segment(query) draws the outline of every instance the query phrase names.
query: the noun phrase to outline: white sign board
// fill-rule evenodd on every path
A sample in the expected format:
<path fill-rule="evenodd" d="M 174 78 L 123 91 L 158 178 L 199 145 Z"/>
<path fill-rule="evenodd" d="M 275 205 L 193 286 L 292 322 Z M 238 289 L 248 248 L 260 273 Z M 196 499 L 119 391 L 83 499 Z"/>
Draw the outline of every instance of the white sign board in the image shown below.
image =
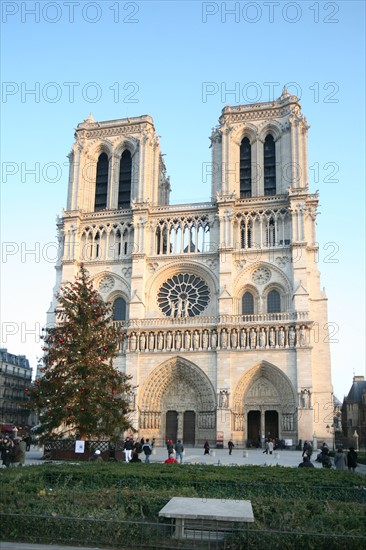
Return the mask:
<path fill-rule="evenodd" d="M 83 440 L 77 440 L 75 443 L 75 453 L 84 453 L 85 449 L 85 441 Z"/>
<path fill-rule="evenodd" d="M 293 444 L 293 440 L 291 439 L 285 439 L 285 446 L 292 446 Z"/>

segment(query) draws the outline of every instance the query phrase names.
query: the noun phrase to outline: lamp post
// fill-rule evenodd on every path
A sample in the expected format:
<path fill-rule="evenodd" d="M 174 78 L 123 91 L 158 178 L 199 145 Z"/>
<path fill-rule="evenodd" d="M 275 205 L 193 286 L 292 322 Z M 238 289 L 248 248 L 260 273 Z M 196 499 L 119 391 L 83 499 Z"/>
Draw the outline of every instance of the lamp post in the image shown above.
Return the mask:
<path fill-rule="evenodd" d="M 334 424 L 330 425 L 327 425 L 326 428 L 327 432 L 332 436 L 332 446 L 333 452 L 335 449 L 335 435 Z"/>

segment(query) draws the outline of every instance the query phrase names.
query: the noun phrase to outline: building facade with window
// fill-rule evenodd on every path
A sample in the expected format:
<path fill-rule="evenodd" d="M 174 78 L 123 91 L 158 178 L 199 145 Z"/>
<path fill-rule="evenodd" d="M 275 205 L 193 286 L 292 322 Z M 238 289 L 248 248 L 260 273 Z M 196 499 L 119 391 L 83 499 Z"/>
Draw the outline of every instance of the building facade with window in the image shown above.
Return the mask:
<path fill-rule="evenodd" d="M 342 416 L 342 427 L 344 436 L 350 440 L 354 439 L 355 431 L 358 436 L 358 441 L 360 448 L 366 448 L 366 384 L 365 377 L 361 375 L 357 376 L 354 376 L 352 385 L 348 393 L 344 398 L 341 410 Z"/>
<path fill-rule="evenodd" d="M 83 261 L 102 297 L 114 303 L 115 319 L 124 328 L 117 365 L 131 376 L 135 390 L 131 400 L 134 423 L 140 434 L 161 441 L 180 438 L 187 444 L 197 444 L 206 439 L 213 442 L 218 438 L 256 445 L 269 435 L 297 444 L 299 439 L 330 438 L 326 430 L 327 418 L 333 402 L 327 324 L 327 298 L 321 287 L 317 262 L 316 221 L 318 195 L 308 190 L 307 136 L 308 126 L 297 99 L 284 90 L 280 98 L 274 102 L 225 107 L 211 136 L 212 162 L 206 169 L 212 174 L 210 202 L 169 205 L 170 185 L 151 116 L 96 122 L 91 116 L 77 127 L 71 152 L 67 207 L 58 221 L 60 251 L 55 290 L 75 277 L 79 262 Z M 49 310 L 48 323 L 54 322 L 55 300 Z"/>
<path fill-rule="evenodd" d="M 28 399 L 25 389 L 31 385 L 32 370 L 26 357 L 21 355 L 15 355 L 8 352 L 6 348 L 0 349 L 0 415 L 1 413 L 0 423 L 3 431 L 11 431 L 4 428 L 11 427 L 23 428 L 33 423 L 33 416 L 30 418 L 31 411 L 26 406 Z"/>

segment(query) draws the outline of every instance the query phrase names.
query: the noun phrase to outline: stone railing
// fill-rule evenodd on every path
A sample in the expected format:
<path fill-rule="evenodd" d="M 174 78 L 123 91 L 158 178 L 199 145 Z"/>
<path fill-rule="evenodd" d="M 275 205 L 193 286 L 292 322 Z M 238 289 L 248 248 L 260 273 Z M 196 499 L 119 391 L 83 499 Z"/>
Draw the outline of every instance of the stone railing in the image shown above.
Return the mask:
<path fill-rule="evenodd" d="M 301 321 L 305 322 L 309 321 L 309 316 L 308 311 L 300 311 L 298 312 L 289 312 L 269 313 L 246 315 L 230 315 L 208 316 L 182 317 L 170 317 L 143 319 L 134 319 L 127 321 L 115 321 L 115 324 L 125 329 L 156 329 L 160 327 L 168 328 L 182 326 L 186 327 L 191 326 L 199 327 L 217 325 L 238 325 L 250 323 L 255 325 L 272 323 L 277 322 L 290 322 Z"/>
<path fill-rule="evenodd" d="M 261 322 L 233 323 L 199 323 L 197 318 L 191 318 L 196 319 L 195 328 L 188 325 L 171 327 L 166 325 L 160 329 L 155 325 L 154 330 L 149 327 L 142 326 L 125 329 L 122 333 L 120 351 L 124 353 L 143 353 L 215 351 L 224 350 L 256 350 L 291 349 L 301 347 L 308 347 L 310 343 L 310 328 L 312 323 L 305 321 L 295 321 L 290 319 L 282 320 L 269 320 L 265 323 Z M 243 316 L 231 316 L 234 318 Z"/>

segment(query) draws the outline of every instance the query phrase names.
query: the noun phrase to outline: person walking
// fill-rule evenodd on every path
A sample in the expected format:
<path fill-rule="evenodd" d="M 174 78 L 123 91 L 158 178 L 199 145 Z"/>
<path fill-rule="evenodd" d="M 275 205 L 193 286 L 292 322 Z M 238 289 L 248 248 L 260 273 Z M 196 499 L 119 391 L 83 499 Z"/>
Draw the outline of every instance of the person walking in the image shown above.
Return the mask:
<path fill-rule="evenodd" d="M 150 456 L 152 453 L 152 448 L 149 441 L 149 438 L 147 438 L 143 446 L 142 447 L 142 451 L 144 452 L 145 456 L 145 463 L 150 463 Z"/>
<path fill-rule="evenodd" d="M 180 464 L 182 464 L 183 460 L 184 447 L 181 441 L 182 440 L 178 440 L 175 446 L 176 457 L 180 459 L 179 460 Z"/>
<path fill-rule="evenodd" d="M 347 468 L 347 458 L 341 447 L 340 446 L 335 454 L 334 461 L 335 468 L 338 470 L 346 470 Z"/>
<path fill-rule="evenodd" d="M 210 452 L 210 446 L 208 440 L 206 440 L 204 444 L 204 455 L 209 454 Z"/>
<path fill-rule="evenodd" d="M 127 437 L 124 443 L 125 458 L 126 462 L 129 462 L 131 459 L 132 452 L 133 446 L 133 440 L 128 437 Z"/>
<path fill-rule="evenodd" d="M 272 455 L 274 446 L 273 443 L 272 439 L 269 439 L 268 444 L 268 450 L 270 455 Z"/>
<path fill-rule="evenodd" d="M 230 439 L 228 443 L 229 453 L 230 456 L 232 453 L 232 451 L 235 445 L 234 444 L 232 440 Z"/>
<path fill-rule="evenodd" d="M 2 465 L 6 467 L 10 467 L 13 451 L 13 444 L 9 437 L 5 436 L 2 441 L 1 448 L 1 453 Z"/>
<path fill-rule="evenodd" d="M 349 447 L 349 451 L 347 454 L 347 460 L 348 470 L 354 472 L 357 466 L 357 461 L 358 455 L 354 448 L 355 447 Z"/>
<path fill-rule="evenodd" d="M 170 455 L 170 454 L 174 453 L 174 447 L 173 442 L 170 438 L 170 440 L 168 440 L 167 445 L 168 459 Z"/>

